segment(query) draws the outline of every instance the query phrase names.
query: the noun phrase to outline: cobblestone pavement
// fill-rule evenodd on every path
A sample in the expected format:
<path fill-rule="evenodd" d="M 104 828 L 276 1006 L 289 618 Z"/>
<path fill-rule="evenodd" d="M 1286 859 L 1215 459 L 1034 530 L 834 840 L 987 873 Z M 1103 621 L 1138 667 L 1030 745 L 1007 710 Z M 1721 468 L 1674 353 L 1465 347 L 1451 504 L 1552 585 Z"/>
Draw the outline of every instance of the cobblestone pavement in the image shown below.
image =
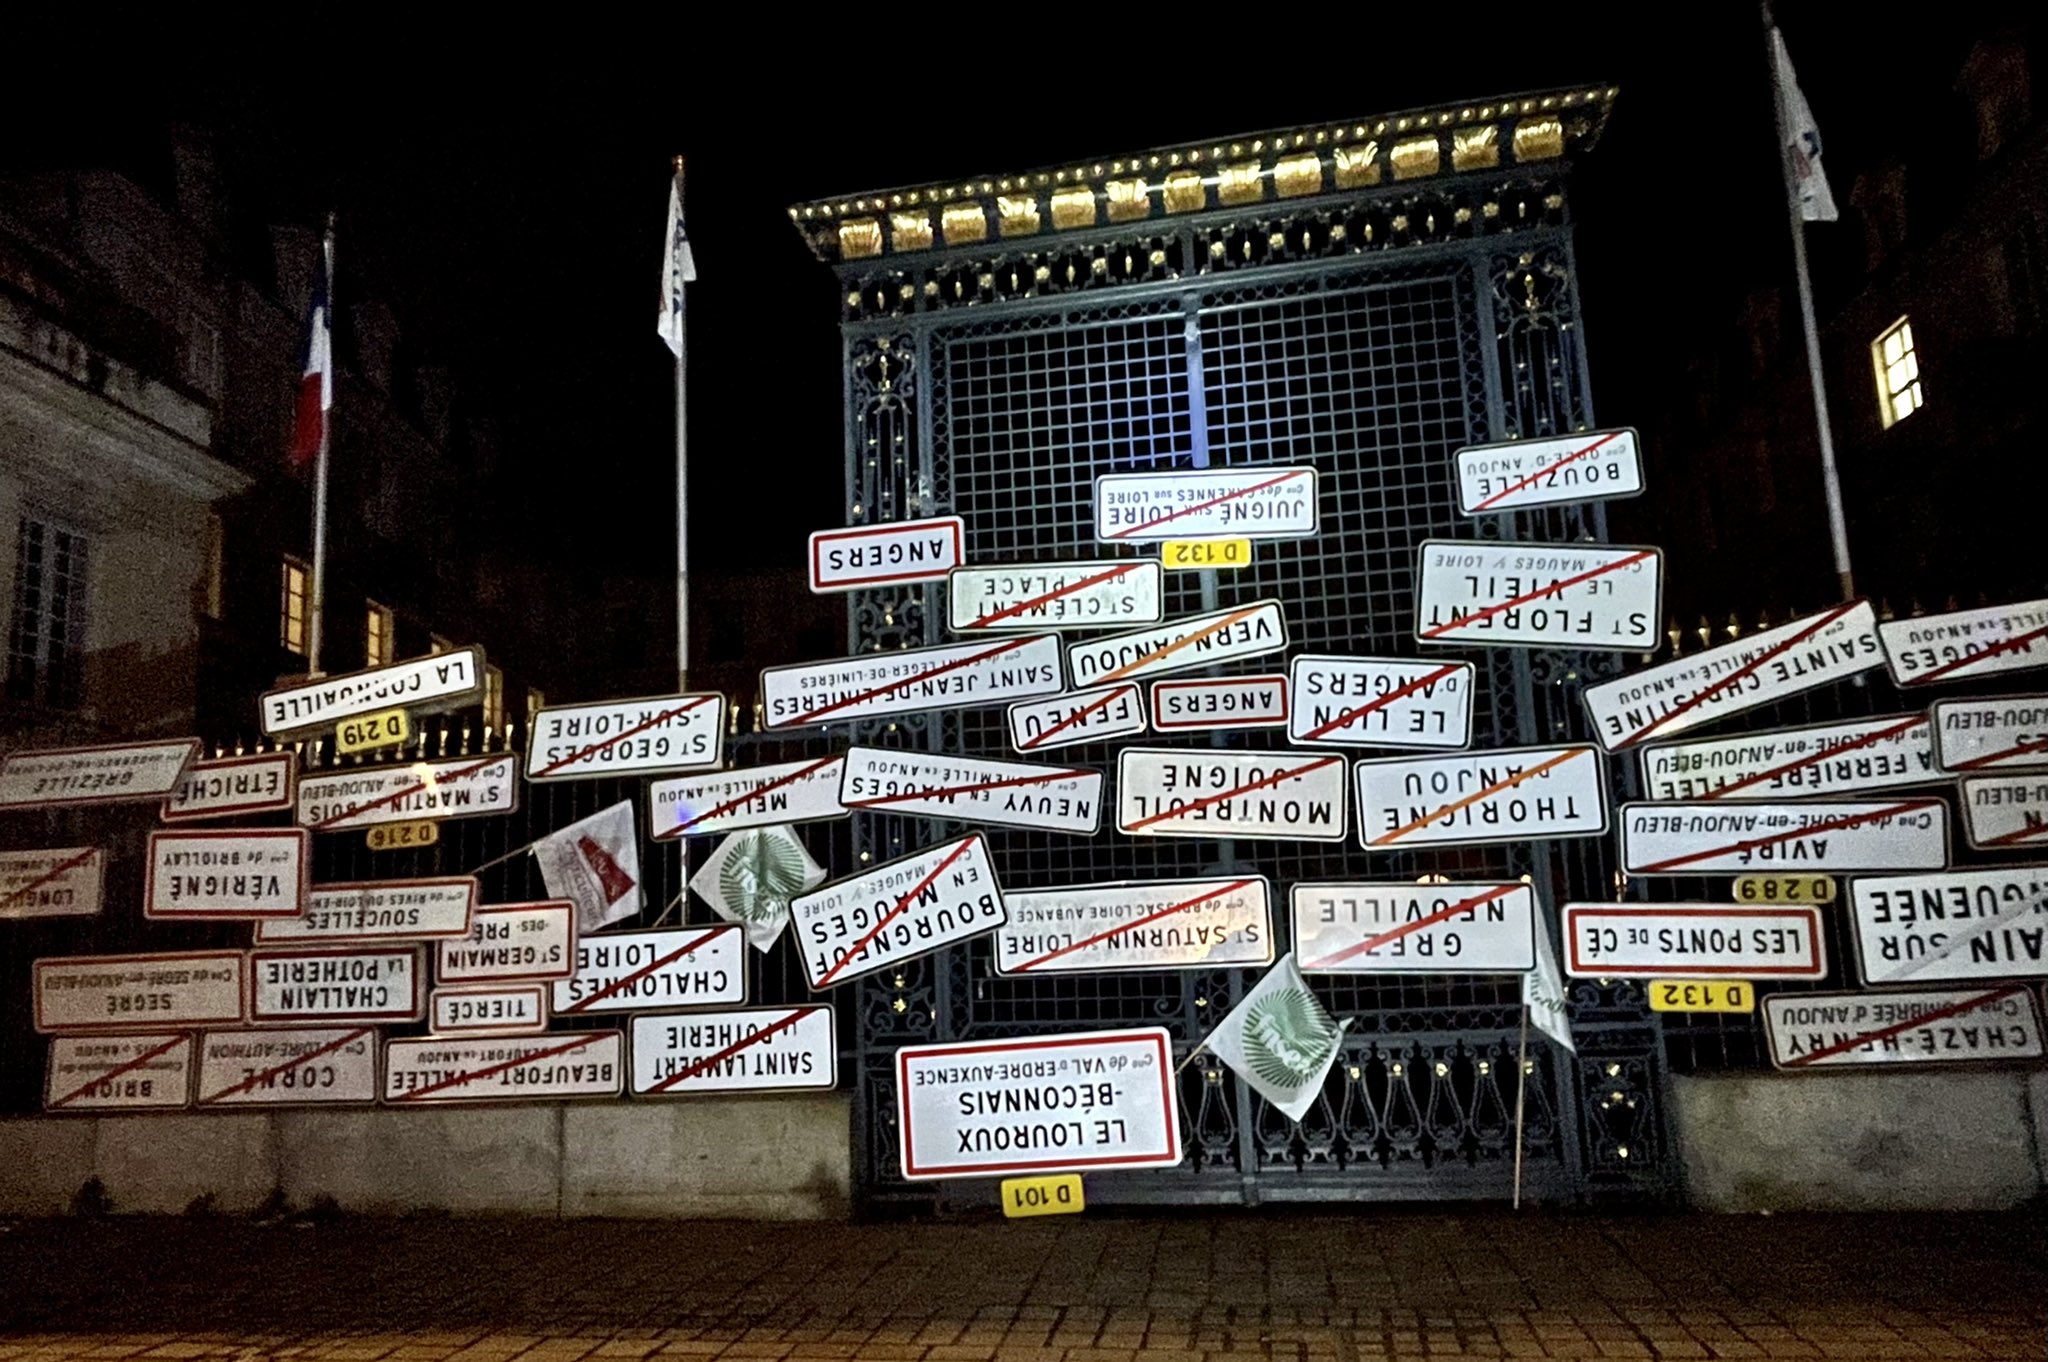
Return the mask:
<path fill-rule="evenodd" d="M 1392 1357 L 2048 1358 L 2048 1220 L 2040 1216 L 1698 1218 L 1416 1213 L 1373 1208 L 1342 1216 L 1237 1212 L 1150 1219 L 1098 1218 L 857 1226 L 765 1226 L 725 1223 L 354 1220 L 263 1226 L 223 1218 L 15 1223 L 0 1233 L 0 1358 L 331 1359 L 335 1362 L 575 1362 L 586 1357 L 793 1362 L 1353 1362 Z"/>

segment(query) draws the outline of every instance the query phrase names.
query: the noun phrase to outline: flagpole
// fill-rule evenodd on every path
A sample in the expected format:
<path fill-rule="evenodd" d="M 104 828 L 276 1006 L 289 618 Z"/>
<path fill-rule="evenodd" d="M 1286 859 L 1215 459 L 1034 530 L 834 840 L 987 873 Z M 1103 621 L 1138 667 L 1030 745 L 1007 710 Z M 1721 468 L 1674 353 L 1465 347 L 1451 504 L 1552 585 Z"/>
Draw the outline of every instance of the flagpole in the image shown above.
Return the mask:
<path fill-rule="evenodd" d="M 313 678 L 323 675 L 322 656 L 326 560 L 327 516 L 330 437 L 334 419 L 331 410 L 322 414 L 314 480 L 314 512 L 309 614 L 307 634 L 309 673 Z M 335 215 L 329 212 L 322 244 L 322 263 L 326 276 L 326 315 L 321 320 L 329 336 L 328 364 L 330 376 L 335 370 L 332 342 L 334 327 L 333 265 L 335 248 Z"/>
<path fill-rule="evenodd" d="M 1767 59 L 1769 66 L 1782 179 L 1785 192 L 1818 439 L 1834 564 L 1843 601 L 1854 600 L 1856 593 L 1839 478 L 1826 399 L 1822 353 L 1804 240 L 1804 232 L 1797 178 L 1792 161 L 1788 110 L 1777 52 L 1777 33 L 1769 0 L 1760 0 Z"/>
<path fill-rule="evenodd" d="M 1517 1083 L 1514 1124 L 1515 1128 L 1515 1143 L 1513 1173 L 1512 1209 L 1518 1211 L 1520 1207 L 1524 1157 L 1524 1121 L 1527 1085 L 1530 1006 L 1525 996 L 1521 1013 L 1520 1035 L 1517 1066 Z"/>
<path fill-rule="evenodd" d="M 686 287 L 678 280 L 674 300 L 676 510 L 677 520 L 677 569 L 676 600 L 678 691 L 688 691 L 689 649 L 689 604 L 687 454 L 687 401 L 685 311 Z M 684 184 L 684 157 L 674 157 L 674 183 L 680 221 Z"/>

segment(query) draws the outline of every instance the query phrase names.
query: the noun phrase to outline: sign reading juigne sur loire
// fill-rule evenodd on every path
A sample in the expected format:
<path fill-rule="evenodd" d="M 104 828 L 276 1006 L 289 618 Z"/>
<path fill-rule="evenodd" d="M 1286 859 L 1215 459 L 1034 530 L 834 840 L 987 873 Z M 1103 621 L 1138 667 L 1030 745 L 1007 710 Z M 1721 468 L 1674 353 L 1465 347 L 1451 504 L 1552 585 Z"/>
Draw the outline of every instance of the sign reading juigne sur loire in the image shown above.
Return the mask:
<path fill-rule="evenodd" d="M 1102 475 L 1094 483 L 1095 538 L 1106 543 L 1130 543 L 1211 538 L 1274 539 L 1313 536 L 1318 526 L 1317 472 L 1312 466 L 1185 470 Z"/>
<path fill-rule="evenodd" d="M 1633 652 L 1650 651 L 1660 643 L 1662 556 L 1655 548 L 1569 544 L 1508 544 L 1427 539 L 1420 545 L 1414 632 L 1419 643 L 1435 644 L 1589 648 Z"/>
<path fill-rule="evenodd" d="M 515 1035 L 540 1033 L 546 1029 L 550 1018 L 546 985 L 538 983 L 510 983 L 462 987 L 437 987 L 430 992 L 428 1017 L 430 1030 L 435 1035 Z"/>
<path fill-rule="evenodd" d="M 1203 731 L 1225 728 L 1266 728 L 1286 726 L 1288 719 L 1288 679 L 1280 674 L 1222 678 L 1197 678 L 1155 681 L 1150 689 L 1153 726 L 1159 732 Z"/>
<path fill-rule="evenodd" d="M 352 673 L 299 682 L 267 692 L 258 700 L 263 735 L 273 737 L 331 726 L 344 719 L 398 707 L 413 711 L 455 708 L 483 696 L 485 669 L 483 649 L 468 647 Z"/>
<path fill-rule="evenodd" d="M 52 1112 L 167 1109 L 184 1108 L 190 1101 L 192 1039 L 188 1034 L 160 1034 L 53 1037 L 50 1043 L 44 1091 L 44 1108 Z"/>
<path fill-rule="evenodd" d="M 2048 769 L 2048 695 L 2025 695 L 1965 700 L 1937 700 L 1930 709 L 1935 763 L 1944 774 L 1967 775 L 1982 772 Z"/>
<path fill-rule="evenodd" d="M 166 822 L 188 821 L 293 808 L 297 773 L 296 753 L 288 750 L 193 762 L 166 801 L 161 815 Z"/>
<path fill-rule="evenodd" d="M 293 1027 L 264 1030 L 211 1031 L 201 1034 L 197 1107 L 278 1106 L 375 1102 L 378 1093 L 377 1032 L 372 1026 L 316 1028 Z"/>
<path fill-rule="evenodd" d="M 722 759 L 726 701 L 721 693 L 697 693 L 542 708 L 531 722 L 525 775 L 531 781 L 567 780 L 676 771 L 718 766 Z"/>
<path fill-rule="evenodd" d="M 844 761 L 841 755 L 829 755 L 818 759 L 758 766 L 654 782 L 648 794 L 650 835 L 656 841 L 686 836 L 702 836 L 764 826 L 797 823 L 845 817 L 850 811 L 838 800 Z"/>
<path fill-rule="evenodd" d="M 2040 1058 L 2044 1053 L 2040 1021 L 2033 997 L 2024 985 L 2009 984 L 1974 988 L 1866 994 L 1785 993 L 1764 998 L 1763 1011 L 1773 1064 L 1782 1069 L 1969 1062 Z"/>
<path fill-rule="evenodd" d="M 636 1096 L 685 1095 L 694 1093 L 829 1089 L 836 1086 L 837 1043 L 831 1007 L 823 1005 L 791 1006 L 669 1014 L 644 1014 L 632 1018 L 630 1091 Z"/>
<path fill-rule="evenodd" d="M 1940 778 L 1935 769 L 1928 718 L 1909 713 L 1726 737 L 1643 747 L 1640 758 L 1646 792 L 1655 800 L 1715 799 L 1747 800 L 1821 797 L 1929 783 Z"/>
<path fill-rule="evenodd" d="M 1005 895 L 1008 920 L 995 936 L 997 970 L 1004 974 L 1086 973 L 1104 970 L 1167 969 L 1270 964 L 1275 957 L 1268 881 L 1262 876 L 1077 885 Z"/>
<path fill-rule="evenodd" d="M 1006 919 L 1004 900 L 982 837 L 977 834 L 931 847 L 790 900 L 791 920 L 810 987 L 818 991 L 1001 926 Z"/>
<path fill-rule="evenodd" d="M 1887 622 L 1878 627 L 1892 679 L 1901 686 L 1951 682 L 2048 665 L 2048 598 Z"/>
<path fill-rule="evenodd" d="M 1492 514 L 1546 505 L 1602 500 L 1638 495 L 1645 487 L 1637 433 L 1632 427 L 1608 431 L 1579 432 L 1568 436 L 1465 446 L 1455 453 L 1460 512 L 1465 515 Z"/>
<path fill-rule="evenodd" d="M 1125 748 L 1119 753 L 1118 828 L 1129 835 L 1339 841 L 1345 837 L 1344 759 L 1340 755 L 1222 750 Z"/>
<path fill-rule="evenodd" d="M 417 820 L 484 816 L 514 812 L 518 803 L 519 756 L 515 752 L 475 758 L 462 757 L 349 768 L 331 775 L 309 776 L 300 781 L 294 821 L 315 831 L 336 831 Z"/>
<path fill-rule="evenodd" d="M 315 886 L 309 891 L 304 912 L 298 916 L 263 920 L 256 925 L 255 940 L 259 945 L 284 942 L 341 943 L 384 940 L 415 940 L 465 936 L 479 891 L 478 880 L 470 876 L 337 883 Z"/>
<path fill-rule="evenodd" d="M 1593 747 L 1576 745 L 1502 750 L 1444 756 L 1363 760 L 1355 768 L 1361 844 L 1369 851 L 1602 835 L 1607 830 L 1608 816 L 1601 758 Z"/>
<path fill-rule="evenodd" d="M 552 985 L 552 1011 L 559 1015 L 744 1002 L 746 980 L 744 931 L 735 925 L 603 933 L 578 940 L 574 974 Z"/>
<path fill-rule="evenodd" d="M 1947 805 L 1937 797 L 1902 797 L 1887 800 L 1819 801 L 1798 803 L 1726 802 L 1630 803 L 1622 808 L 1621 841 L 1624 869 L 1633 875 L 1694 875 L 1784 870 L 1831 874 L 1845 871 L 1938 869 L 1948 864 Z"/>
<path fill-rule="evenodd" d="M 1007 715 L 1011 744 L 1018 752 L 1024 754 L 1144 732 L 1146 725 L 1146 714 L 1139 687 L 1134 683 L 1119 684 L 1074 691 L 1047 699 L 1022 702 L 1008 706 Z"/>
<path fill-rule="evenodd" d="M 106 857 L 102 848 L 72 847 L 56 849 L 0 852 L 0 920 L 97 914 L 101 910 Z"/>
<path fill-rule="evenodd" d="M 254 1022 L 341 1021 L 418 1021 L 424 1016 L 425 984 L 421 947 L 347 950 L 255 950 L 250 955 L 251 991 L 250 1019 Z"/>
<path fill-rule="evenodd" d="M 503 1039 L 433 1037 L 391 1040 L 385 1045 L 383 1099 L 391 1105 L 465 1102 L 550 1100 L 585 1097 L 617 1097 L 622 1090 L 624 1071 L 623 1033 L 616 1030 L 593 1030 Z"/>
<path fill-rule="evenodd" d="M 1278 601 L 1268 601 L 1168 622 L 1145 629 L 1074 643 L 1067 650 L 1069 668 L 1077 687 L 1143 679 L 1283 650 L 1288 641 L 1285 619 Z"/>
<path fill-rule="evenodd" d="M 953 569 L 948 578 L 949 622 L 953 631 L 1094 629 L 1156 621 L 1162 617 L 1162 568 L 1155 560 L 1127 559 Z"/>
<path fill-rule="evenodd" d="M 1520 972 L 1534 968 L 1536 919 L 1533 888 L 1522 883 L 1298 883 L 1292 889 L 1293 943 L 1303 973 L 1433 972 L 1452 973 Z"/>
<path fill-rule="evenodd" d="M 1739 907 L 1725 903 L 1568 903 L 1561 912 L 1566 975 L 1577 978 L 1752 977 L 1780 979 L 1820 979 L 1828 972 L 1820 909 L 1810 906 Z"/>
<path fill-rule="evenodd" d="M 69 748 L 17 750 L 0 757 L 0 808 L 50 807 L 82 804 L 155 801 L 171 795 L 202 748 L 198 739 L 171 740 Z"/>
<path fill-rule="evenodd" d="M 238 950 L 38 959 L 32 965 L 35 1029 L 44 1032 L 132 1031 L 142 1027 L 173 1027 L 241 1023 L 247 1012 L 247 956 Z"/>
<path fill-rule="evenodd" d="M 500 905 L 476 910 L 468 933 L 460 939 L 437 942 L 436 979 L 443 983 L 530 981 L 548 982 L 571 979 L 577 969 L 575 904 L 568 900 L 550 900 L 527 903 Z"/>
<path fill-rule="evenodd" d="M 1020 827 L 1087 835 L 1095 832 L 1100 824 L 1102 773 L 1094 770 L 856 746 L 845 754 L 840 800 L 847 808 L 940 819 Z"/>
<path fill-rule="evenodd" d="M 815 593 L 841 592 L 899 583 L 939 580 L 964 562 L 965 520 L 956 516 L 942 517 L 813 532 L 809 542 L 810 588 Z"/>
<path fill-rule="evenodd" d="M 302 829 L 186 830 L 153 831 L 148 838 L 144 917 L 159 919 L 255 920 L 299 916 L 305 904 L 310 878 L 310 834 Z"/>
<path fill-rule="evenodd" d="M 1892 876 L 1859 876 L 1849 882 L 1852 929 L 1863 982 L 1869 986 L 2048 976 L 2048 866 L 2033 865 Z"/>
<path fill-rule="evenodd" d="M 1305 744 L 1407 748 L 1464 749 L 1471 744 L 1475 666 L 1469 662 L 1298 654 L 1290 661 L 1289 741 Z"/>
<path fill-rule="evenodd" d="M 930 710 L 987 705 L 1058 692 L 1062 687 L 1058 635 L 1042 634 L 992 640 L 978 638 L 963 644 L 864 655 L 827 662 L 768 668 L 761 673 L 765 727 L 779 728 Z"/>

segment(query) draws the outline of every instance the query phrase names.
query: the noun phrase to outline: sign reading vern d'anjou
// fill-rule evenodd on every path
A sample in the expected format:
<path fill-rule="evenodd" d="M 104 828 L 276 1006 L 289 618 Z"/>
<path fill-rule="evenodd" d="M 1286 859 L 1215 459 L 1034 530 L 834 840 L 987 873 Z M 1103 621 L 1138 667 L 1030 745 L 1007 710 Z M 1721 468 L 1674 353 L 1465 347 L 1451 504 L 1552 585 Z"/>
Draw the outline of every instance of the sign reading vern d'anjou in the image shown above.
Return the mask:
<path fill-rule="evenodd" d="M 259 700 L 262 731 L 269 738 L 332 725 L 342 719 L 395 707 L 416 711 L 451 709 L 482 698 L 486 665 L 482 649 L 473 646 L 354 673 L 294 683 L 265 693 Z"/>
<path fill-rule="evenodd" d="M 1267 600 L 1236 608 L 1167 622 L 1144 629 L 1071 644 L 1067 650 L 1069 667 L 1076 687 L 1160 676 L 1225 661 L 1283 650 L 1289 641 L 1284 616 L 1278 601 Z"/>

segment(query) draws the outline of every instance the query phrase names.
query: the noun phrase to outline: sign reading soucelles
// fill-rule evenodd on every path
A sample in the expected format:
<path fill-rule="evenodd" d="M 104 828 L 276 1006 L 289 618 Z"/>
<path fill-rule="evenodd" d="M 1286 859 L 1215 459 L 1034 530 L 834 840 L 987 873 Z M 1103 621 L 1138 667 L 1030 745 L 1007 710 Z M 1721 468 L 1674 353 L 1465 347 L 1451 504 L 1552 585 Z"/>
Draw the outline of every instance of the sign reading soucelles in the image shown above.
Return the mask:
<path fill-rule="evenodd" d="M 58 1033 L 241 1023 L 246 1015 L 247 956 L 242 951 L 207 951 L 37 959 L 32 966 L 35 1030 Z"/>
<path fill-rule="evenodd" d="M 1062 687 L 1058 635 L 1040 634 L 992 641 L 979 639 L 963 644 L 864 655 L 825 662 L 766 668 L 761 674 L 765 727 L 778 728 L 939 709 L 986 705 L 1058 692 Z"/>
<path fill-rule="evenodd" d="M 1641 750 L 1641 764 L 1647 793 L 1655 800 L 1803 798 L 1842 794 L 1927 783 L 1940 778 L 1934 767 L 1929 722 L 1925 715 L 1913 714 L 1816 725 L 1713 739 L 1648 746 Z"/>
<path fill-rule="evenodd" d="M 949 622 L 955 632 L 1007 629 L 1031 630 L 1100 628 L 1157 621 L 1162 616 L 1161 565 L 1153 560 L 1072 562 L 954 569 L 948 577 Z"/>
<path fill-rule="evenodd" d="M 1069 645 L 1068 662 L 1076 687 L 1148 678 L 1282 650 L 1288 642 L 1285 619 L 1277 601 L 1265 601 L 1242 607 L 1165 623 L 1150 628 Z"/>
<path fill-rule="evenodd" d="M 197 738 L 85 747 L 17 750 L 0 757 L 0 808 L 53 807 L 62 805 L 152 801 L 170 796 L 201 749 Z"/>
<path fill-rule="evenodd" d="M 1346 828 L 1343 757 L 1295 753 L 1218 750 L 1125 748 L 1119 755 L 1118 828 L 1125 833 L 1157 836 L 1342 841 Z"/>
<path fill-rule="evenodd" d="M 1785 1069 L 2037 1059 L 2044 1054 L 2040 1022 L 2032 996 L 2022 984 L 1986 988 L 1867 994 L 1780 994 L 1764 999 L 1763 1011 L 1773 1064 Z"/>
<path fill-rule="evenodd" d="M 926 849 L 790 900 L 790 915 L 811 988 L 821 990 L 998 927 L 1006 920 L 1003 897 L 982 837 L 974 835 Z"/>
<path fill-rule="evenodd" d="M 483 649 L 473 646 L 349 674 L 296 683 L 265 693 L 258 701 L 263 735 L 273 737 L 331 726 L 344 719 L 396 707 L 415 712 L 458 708 L 482 698 L 485 672 Z"/>
<path fill-rule="evenodd" d="M 1268 965 L 1274 958 L 1269 882 L 1262 876 L 1080 885 L 1006 894 L 1008 920 L 995 936 L 997 970 L 1004 974 L 1084 973 L 1102 970 L 1165 969 Z"/>
<path fill-rule="evenodd" d="M 725 697 L 718 693 L 698 693 L 542 708 L 531 721 L 525 775 L 532 781 L 583 779 L 606 776 L 655 773 L 713 767 L 721 763 L 725 718 Z"/>
<path fill-rule="evenodd" d="M 1633 875 L 1694 875 L 1749 872 L 1764 869 L 1827 873 L 1856 870 L 1937 869 L 1948 864 L 1946 803 L 1936 797 L 1876 801 L 1631 803 L 1622 808 L 1621 838 L 1624 869 Z"/>
<path fill-rule="evenodd" d="M 1555 746 L 1415 758 L 1360 760 L 1355 769 L 1361 844 L 1369 851 L 1601 835 L 1607 828 L 1607 804 L 1600 757 L 1590 746 Z"/>
<path fill-rule="evenodd" d="M 823 1005 L 638 1015 L 631 1020 L 631 1091 L 635 1096 L 684 1095 L 696 1093 L 828 1089 L 836 1086 L 837 1043 L 831 1007 Z"/>
<path fill-rule="evenodd" d="M 168 823 L 288 809 L 293 807 L 297 770 L 296 753 L 288 750 L 193 762 L 164 805 L 161 816 Z"/>
<path fill-rule="evenodd" d="M 1292 888 L 1292 918 L 1295 953 L 1303 973 L 1366 973 L 1389 972 L 1474 973 L 1522 972 L 1534 968 L 1536 919 L 1533 889 L 1522 883 L 1299 883 Z"/>
<path fill-rule="evenodd" d="M 1313 466 L 1186 470 L 1102 475 L 1094 481 L 1095 536 L 1099 541 L 1124 543 L 1210 538 L 1300 538 L 1316 534 L 1318 523 L 1317 474 Z"/>
<path fill-rule="evenodd" d="M 847 808 L 1092 835 L 1100 824 L 1102 775 L 1100 771 L 856 746 L 847 751 L 839 800 Z"/>
<path fill-rule="evenodd" d="M 391 765 L 348 768 L 335 774 L 305 777 L 299 785 L 295 822 L 316 831 L 335 831 L 418 820 L 482 816 L 514 812 L 518 802 L 519 754 L 506 753 L 480 758 L 448 758 Z"/>
<path fill-rule="evenodd" d="M 1414 636 L 1423 643 L 1580 647 L 1644 653 L 1658 646 L 1661 615 L 1661 554 L 1657 549 L 1598 545 L 1485 543 L 1470 541 L 1425 540 L 1420 547 Z"/>
<path fill-rule="evenodd" d="M 1467 515 L 1499 513 L 1546 505 L 1582 502 L 1633 496 L 1643 491 L 1643 474 L 1636 430 L 1626 428 L 1609 431 L 1580 432 L 1567 436 L 1465 446 L 1455 453 L 1460 513 Z"/>
<path fill-rule="evenodd" d="M 1471 743 L 1475 668 L 1471 662 L 1439 663 L 1402 659 L 1300 654 L 1291 659 L 1288 738 L 1295 743 L 1405 748 L 1463 749 Z"/>
<path fill-rule="evenodd" d="M 1892 876 L 1858 876 L 1849 882 L 1853 933 L 1865 985 L 1880 986 L 1908 983 L 2048 976 L 2048 866 L 2017 866 Z"/>

